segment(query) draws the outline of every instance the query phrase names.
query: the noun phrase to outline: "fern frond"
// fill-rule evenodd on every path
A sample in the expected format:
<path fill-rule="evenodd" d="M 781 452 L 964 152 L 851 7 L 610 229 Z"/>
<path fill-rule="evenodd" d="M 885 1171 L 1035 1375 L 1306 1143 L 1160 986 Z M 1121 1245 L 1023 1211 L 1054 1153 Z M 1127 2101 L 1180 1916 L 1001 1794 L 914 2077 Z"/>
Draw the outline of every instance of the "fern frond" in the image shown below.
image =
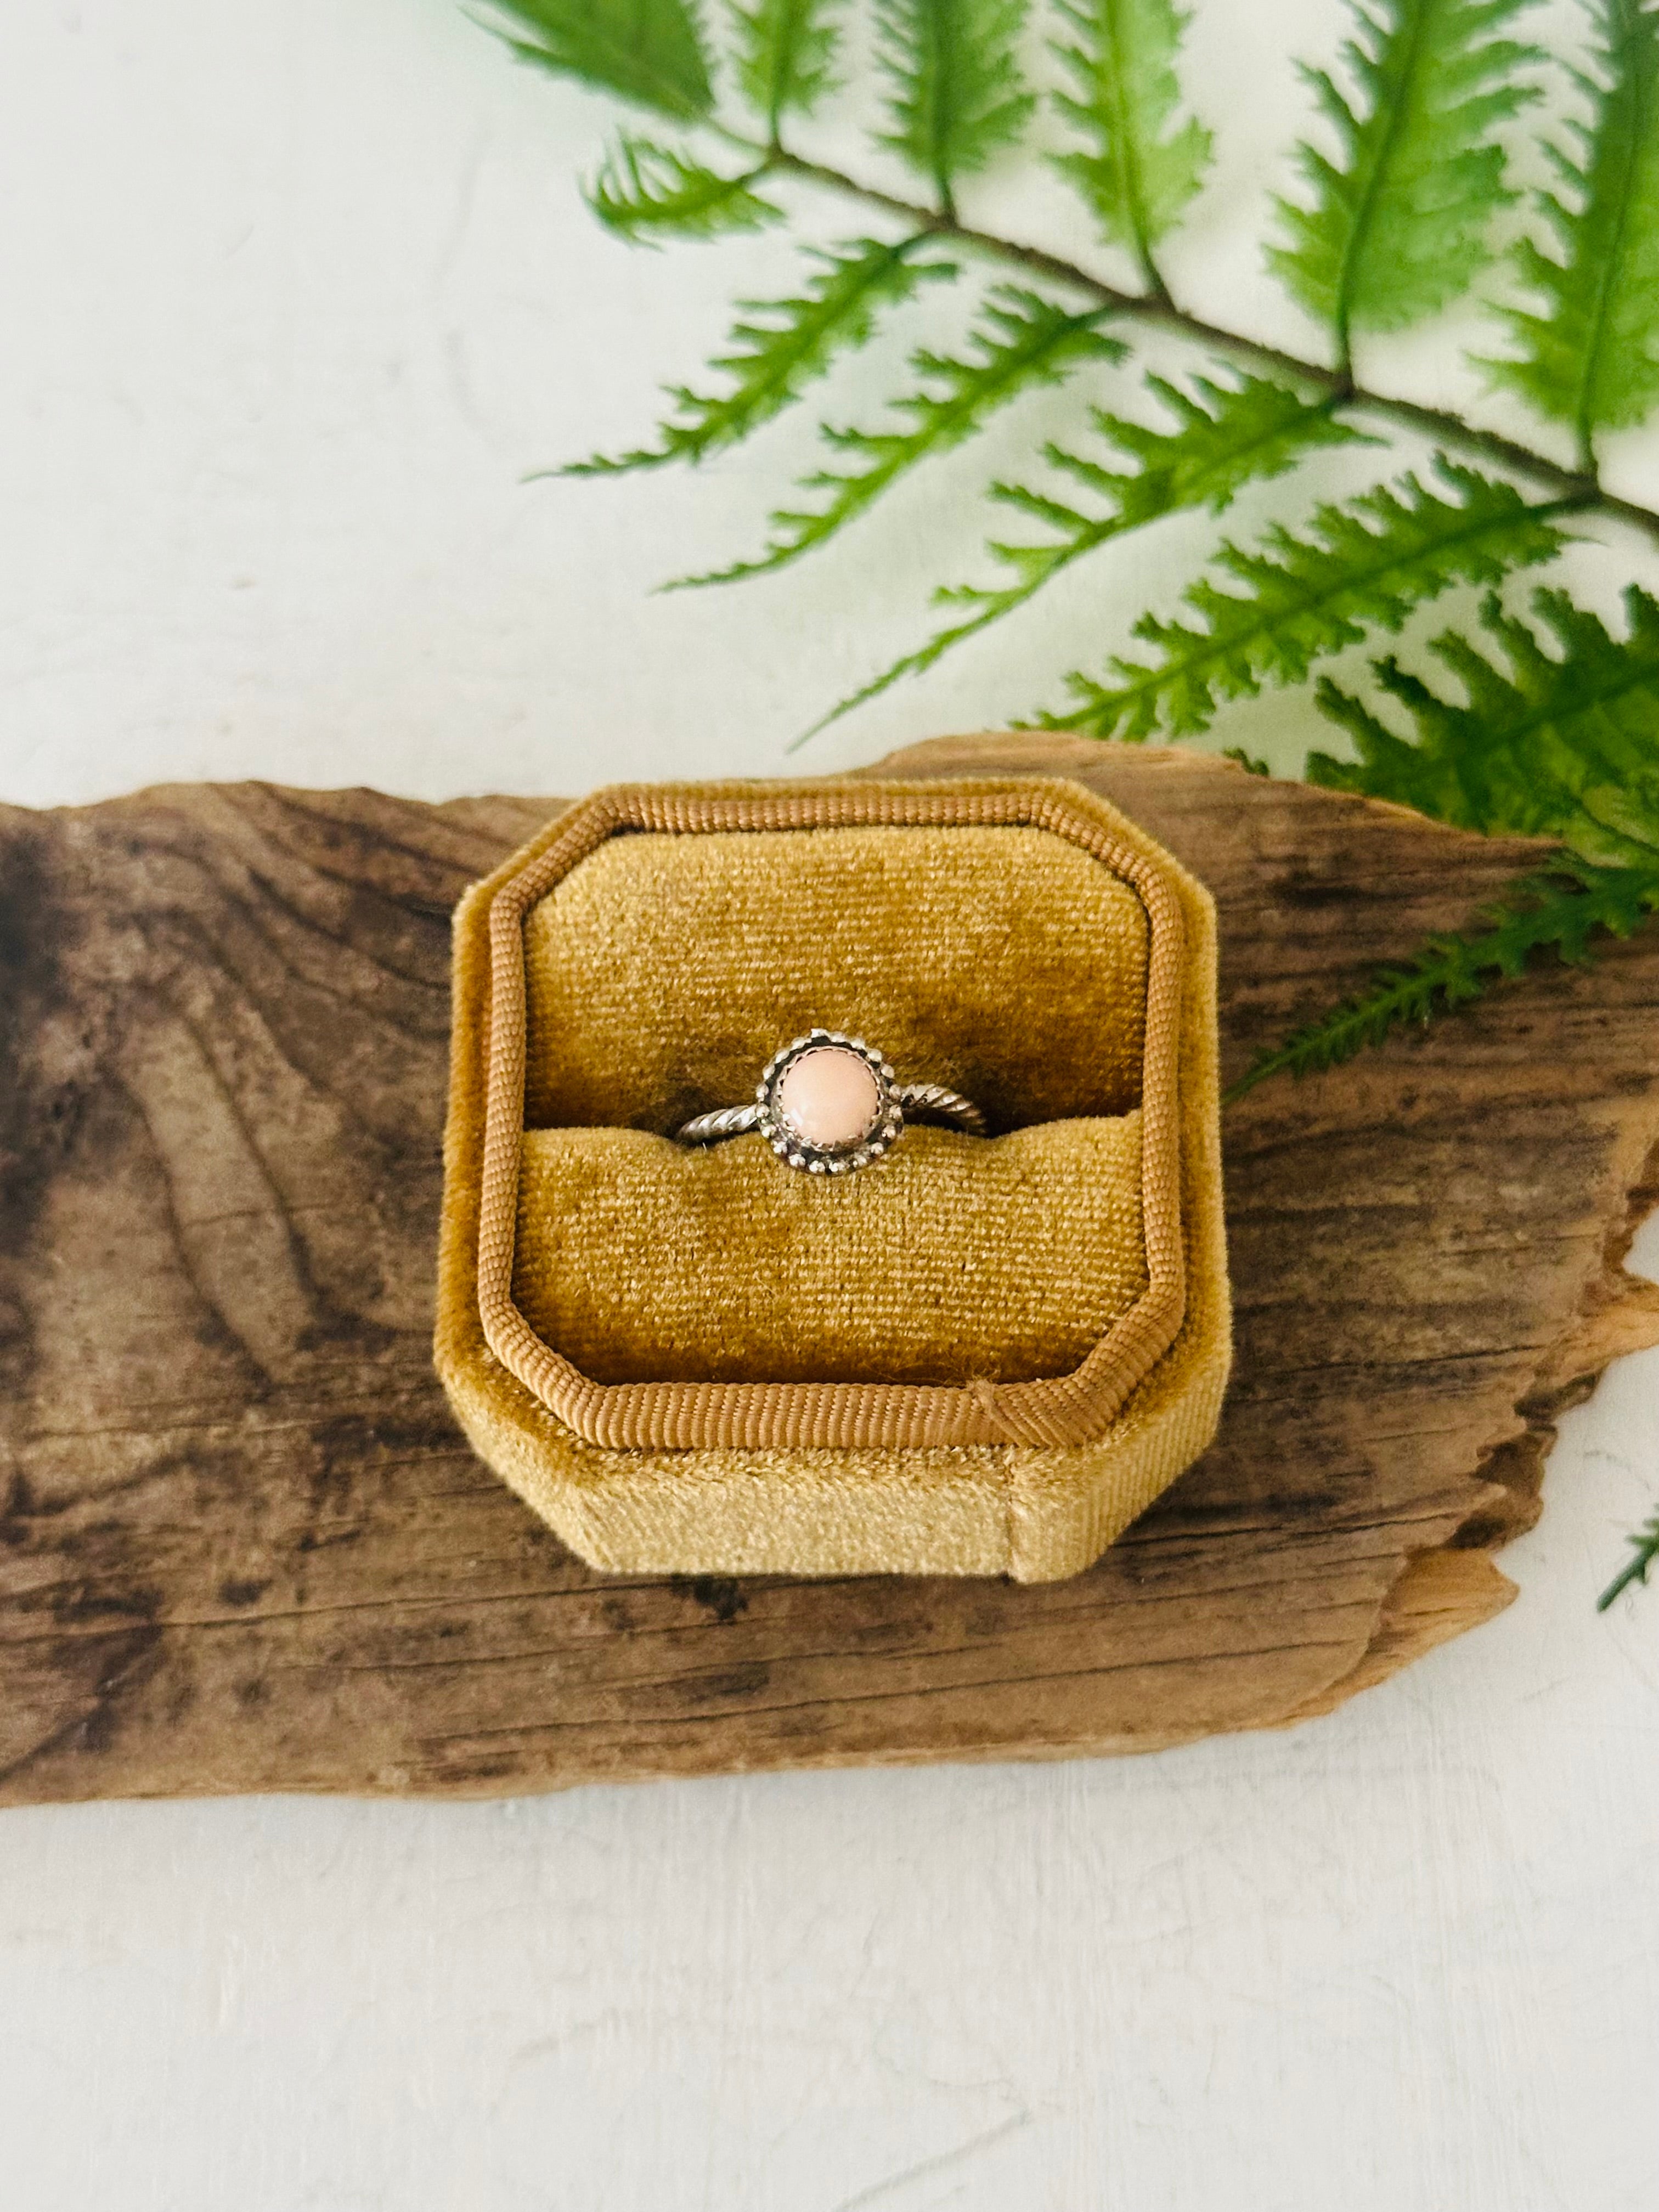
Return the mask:
<path fill-rule="evenodd" d="M 817 265 L 798 295 L 775 302 L 740 301 L 745 318 L 732 327 L 728 350 L 711 365 L 730 380 L 727 390 L 710 394 L 684 386 L 665 387 L 675 411 L 660 428 L 659 446 L 567 465 L 556 473 L 577 476 L 639 470 L 680 459 L 697 462 L 712 452 L 738 442 L 799 398 L 804 385 L 825 373 L 836 355 L 865 343 L 880 311 L 906 300 L 925 282 L 952 280 L 959 271 L 954 263 L 916 258 L 933 234 L 927 232 L 894 244 L 861 239 L 836 250 L 805 249 Z"/>
<path fill-rule="evenodd" d="M 694 7 L 685 0 L 493 0 L 495 13 L 514 27 L 500 33 L 513 52 L 528 64 L 684 122 L 707 115 L 714 104 L 708 64 Z"/>
<path fill-rule="evenodd" d="M 821 435 L 836 452 L 854 458 L 851 470 L 819 470 L 803 481 L 800 489 L 828 495 L 813 509 L 775 511 L 769 540 L 763 555 L 719 571 L 678 580 L 674 588 L 729 581 L 779 568 L 825 541 L 870 505 L 896 477 L 927 457 L 950 449 L 976 432 L 994 411 L 1030 387 L 1060 383 L 1085 361 L 1119 362 L 1127 349 L 1100 328 L 1109 309 L 1073 313 L 1024 289 L 1005 285 L 988 294 L 965 358 L 951 358 L 923 349 L 912 355 L 910 364 L 924 387 L 894 404 L 903 427 L 877 432 L 823 426 Z"/>
<path fill-rule="evenodd" d="M 1480 933 L 1437 935 L 1407 964 L 1379 969 L 1368 989 L 1355 994 L 1259 1056 L 1224 1096 L 1230 1103 L 1269 1077 L 1285 1072 L 1298 1077 L 1340 1065 L 1407 1023 L 1425 1024 L 1437 1013 L 1481 996 L 1492 979 L 1521 975 L 1534 951 L 1547 948 L 1571 964 L 1584 962 L 1599 932 L 1626 937 L 1659 910 L 1659 865 L 1645 869 L 1607 867 L 1565 857 L 1516 884 L 1502 901 L 1485 911 L 1491 926 Z"/>
<path fill-rule="evenodd" d="M 1638 1582 L 1645 1586 L 1650 1568 L 1659 1559 L 1659 1510 L 1656 1510 L 1641 1528 L 1626 1540 L 1632 1547 L 1633 1556 L 1598 1598 L 1596 1611 L 1606 1612 L 1625 1589 Z"/>
<path fill-rule="evenodd" d="M 1509 661 L 1508 673 L 1461 635 L 1443 635 L 1431 649 L 1464 688 L 1466 704 L 1442 698 L 1390 659 L 1376 665 L 1381 688 L 1407 708 L 1417 727 L 1410 743 L 1385 727 L 1361 702 L 1326 681 L 1319 687 L 1321 709 L 1349 735 L 1358 758 L 1345 763 L 1316 751 L 1307 761 L 1305 775 L 1316 785 L 1400 801 L 1448 822 L 1486 832 L 1551 836 L 1591 860 L 1650 866 L 1659 858 L 1659 602 L 1633 586 L 1624 598 L 1629 633 L 1622 641 L 1559 591 L 1539 591 L 1533 605 L 1561 647 L 1559 658 L 1544 651 L 1529 624 L 1505 614 L 1494 596 L 1483 609 L 1485 629 Z"/>
<path fill-rule="evenodd" d="M 1513 486 L 1436 455 L 1435 469 L 1454 497 L 1425 488 L 1407 473 L 1395 487 L 1382 484 L 1342 505 L 1322 505 L 1302 537 L 1273 525 L 1258 549 L 1224 543 L 1215 565 L 1244 588 L 1229 592 L 1202 577 L 1182 595 L 1204 627 L 1144 615 L 1133 633 L 1158 649 L 1152 665 L 1113 659 L 1118 683 L 1103 685 L 1078 672 L 1066 679 L 1079 705 L 1037 718 L 1038 726 L 1141 740 L 1160 728 L 1181 737 L 1207 729 L 1220 702 L 1304 681 L 1315 662 L 1362 640 L 1372 628 L 1397 632 L 1413 609 L 1456 582 L 1498 582 L 1506 573 L 1550 559 L 1565 541 L 1555 518 L 1584 503 L 1578 499 L 1530 506 Z"/>
<path fill-rule="evenodd" d="M 1350 0 L 1358 34 L 1341 52 L 1359 94 L 1354 106 L 1325 70 L 1304 69 L 1340 148 L 1335 162 L 1304 143 L 1297 149 L 1298 166 L 1311 194 L 1310 204 L 1278 202 L 1286 241 L 1268 250 L 1269 264 L 1300 303 L 1334 327 L 1345 364 L 1352 330 L 1396 331 L 1415 323 L 1462 294 L 1490 257 L 1486 233 L 1493 210 L 1515 198 L 1504 182 L 1504 157 L 1492 131 L 1537 94 L 1518 75 L 1539 53 L 1501 34 L 1530 0 Z"/>
<path fill-rule="evenodd" d="M 1175 416 L 1174 426 L 1155 428 L 1091 409 L 1091 423 L 1103 438 L 1136 465 L 1114 471 L 1077 452 L 1049 443 L 1044 458 L 1077 480 L 1091 500 L 1087 505 L 1068 503 L 1017 484 L 996 483 L 990 496 L 1044 524 L 1055 534 L 1045 543 L 993 545 L 988 549 L 1010 574 L 1000 585 L 945 587 L 935 594 L 936 603 L 966 611 L 832 709 L 818 728 L 880 694 L 902 678 L 926 671 L 954 647 L 1024 605 L 1063 569 L 1119 536 L 1181 509 L 1202 507 L 1220 514 L 1245 483 L 1278 477 L 1316 447 L 1373 441 L 1338 418 L 1332 399 L 1310 400 L 1282 384 L 1239 373 L 1230 385 L 1195 377 L 1191 394 L 1158 375 L 1148 376 L 1147 390 Z"/>
<path fill-rule="evenodd" d="M 755 192 L 753 187 L 765 173 L 764 165 L 735 177 L 722 176 L 676 149 L 623 131 L 583 197 L 591 210 L 605 228 L 632 242 L 652 242 L 659 234 L 700 239 L 759 228 L 781 217 L 782 210 Z"/>
<path fill-rule="evenodd" d="M 1058 155 L 1054 163 L 1079 189 L 1110 240 L 1128 249 L 1150 275 L 1152 248 L 1171 229 L 1201 183 L 1212 159 L 1212 135 L 1195 117 L 1176 121 L 1182 97 L 1175 64 L 1188 17 L 1168 0 L 1057 0 L 1073 39 L 1052 48 L 1075 82 L 1076 91 L 1054 95 L 1060 112 L 1092 142 L 1093 150 Z"/>
<path fill-rule="evenodd" d="M 893 128 L 882 137 L 910 167 L 933 183 L 942 210 L 951 211 L 954 179 L 982 167 L 995 152 L 1018 137 L 1035 106 L 1019 72 L 1015 49 L 1024 18 L 1024 0 L 877 0 L 878 61 L 894 88 L 889 103 Z"/>
<path fill-rule="evenodd" d="M 787 112 L 808 112 L 834 86 L 839 28 L 835 20 L 842 0 L 728 0 L 737 38 L 736 70 L 739 86 L 750 105 L 766 120 L 769 136 L 775 139 L 779 124 Z"/>
<path fill-rule="evenodd" d="M 1548 148 L 1568 198 L 1553 191 L 1539 194 L 1540 205 L 1559 244 L 1559 258 L 1524 239 L 1516 248 L 1522 277 L 1544 302 L 1541 312 L 1505 311 L 1521 348 L 1518 357 L 1486 365 L 1546 416 L 1572 426 L 1583 465 L 1592 466 L 1596 431 L 1635 426 L 1659 400 L 1659 9 L 1639 0 L 1593 0 L 1598 34 L 1595 78 L 1577 75 L 1593 110 L 1589 125 L 1573 125 L 1577 153 Z"/>

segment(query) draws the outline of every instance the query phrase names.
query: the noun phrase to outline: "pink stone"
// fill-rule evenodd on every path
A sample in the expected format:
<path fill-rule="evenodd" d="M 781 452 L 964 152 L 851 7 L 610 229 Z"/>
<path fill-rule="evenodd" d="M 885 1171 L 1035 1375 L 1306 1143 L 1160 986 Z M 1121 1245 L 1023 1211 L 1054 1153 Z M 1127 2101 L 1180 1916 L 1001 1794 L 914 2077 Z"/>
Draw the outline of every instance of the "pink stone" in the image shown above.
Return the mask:
<path fill-rule="evenodd" d="M 776 1105 L 791 1128 L 809 1144 L 824 1149 L 838 1149 L 855 1144 L 876 1126 L 882 1101 L 875 1074 L 860 1054 L 842 1046 L 823 1046 L 804 1053 L 787 1067 L 778 1087 Z"/>

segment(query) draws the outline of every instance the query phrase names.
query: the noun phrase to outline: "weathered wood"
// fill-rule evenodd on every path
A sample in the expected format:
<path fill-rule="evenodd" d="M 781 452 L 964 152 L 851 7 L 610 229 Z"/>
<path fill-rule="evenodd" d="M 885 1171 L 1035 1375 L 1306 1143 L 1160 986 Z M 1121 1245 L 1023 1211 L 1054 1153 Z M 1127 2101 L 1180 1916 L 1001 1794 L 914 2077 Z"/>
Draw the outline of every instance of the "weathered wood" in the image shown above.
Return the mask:
<path fill-rule="evenodd" d="M 1616 948 L 1589 971 L 1545 968 L 1462 1015 L 1310 1083 L 1267 1085 L 1228 1113 L 1225 1142 L 1240 1356 L 1221 1437 L 1208 1455 L 1091 1572 L 1065 1584 L 612 1581 L 579 1566 L 459 1443 L 430 1370 L 428 1331 L 447 1029 L 447 915 L 459 890 L 545 818 L 551 801 L 493 799 L 446 806 L 252 787 L 167 789 L 73 812 L 2 816 L 0 1259 L 0 1801 L 272 1790 L 495 1794 L 609 1778 L 803 1765 L 1126 1751 L 1321 1712 L 1508 1601 L 1488 1552 L 1533 1520 L 1552 1421 L 1618 1352 L 1659 1339 L 1659 1297 L 1620 1266 L 1659 1177 L 1659 931 Z M 1077 773 L 1145 823 L 1211 884 L 1222 909 L 1224 1039 L 1229 1072 L 1376 961 L 1465 919 L 1534 852 L 1437 829 L 1401 811 L 1254 778 L 1218 762 L 1040 738 L 918 748 L 907 769 L 1018 765 Z"/>

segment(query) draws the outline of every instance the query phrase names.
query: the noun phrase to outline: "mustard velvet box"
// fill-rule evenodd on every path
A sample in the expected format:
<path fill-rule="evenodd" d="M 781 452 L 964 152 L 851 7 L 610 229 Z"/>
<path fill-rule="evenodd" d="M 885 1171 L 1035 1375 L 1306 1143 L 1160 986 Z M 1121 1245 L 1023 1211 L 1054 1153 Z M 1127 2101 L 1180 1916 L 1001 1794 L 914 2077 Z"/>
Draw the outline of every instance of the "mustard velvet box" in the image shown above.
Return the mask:
<path fill-rule="evenodd" d="M 615 787 L 568 811 L 462 901 L 455 918 L 455 994 L 435 1358 L 453 1407 L 477 1452 L 589 1564 L 626 1572 L 1004 1575 L 1038 1582 L 1080 1571 L 1202 1450 L 1216 1428 L 1231 1354 L 1221 1200 L 1213 909 L 1206 892 L 1126 817 L 1080 787 L 1054 778 Z M 842 1176 L 798 1172 L 756 1132 L 694 1146 L 671 1133 L 696 1115 L 748 1100 L 775 1052 L 815 1026 L 868 1040 L 903 1082 L 945 1085 L 982 1108 L 989 1135 L 908 1121 L 890 1152 Z"/>

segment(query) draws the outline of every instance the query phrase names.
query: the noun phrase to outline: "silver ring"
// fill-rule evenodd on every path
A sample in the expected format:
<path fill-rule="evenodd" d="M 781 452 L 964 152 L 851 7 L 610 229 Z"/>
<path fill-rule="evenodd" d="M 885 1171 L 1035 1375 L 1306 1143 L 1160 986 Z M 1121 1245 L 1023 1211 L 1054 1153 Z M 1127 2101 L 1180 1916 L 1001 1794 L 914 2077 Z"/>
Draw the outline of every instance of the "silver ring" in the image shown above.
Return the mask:
<path fill-rule="evenodd" d="M 975 1137 L 987 1134 L 984 1116 L 975 1102 L 945 1086 L 929 1083 L 900 1083 L 885 1056 L 861 1039 L 817 1027 L 779 1050 L 763 1070 L 751 1102 L 696 1115 L 674 1132 L 677 1142 L 703 1146 L 756 1130 L 788 1165 L 811 1173 L 838 1175 L 868 1165 L 892 1148 L 908 1119 L 937 1120 Z"/>

